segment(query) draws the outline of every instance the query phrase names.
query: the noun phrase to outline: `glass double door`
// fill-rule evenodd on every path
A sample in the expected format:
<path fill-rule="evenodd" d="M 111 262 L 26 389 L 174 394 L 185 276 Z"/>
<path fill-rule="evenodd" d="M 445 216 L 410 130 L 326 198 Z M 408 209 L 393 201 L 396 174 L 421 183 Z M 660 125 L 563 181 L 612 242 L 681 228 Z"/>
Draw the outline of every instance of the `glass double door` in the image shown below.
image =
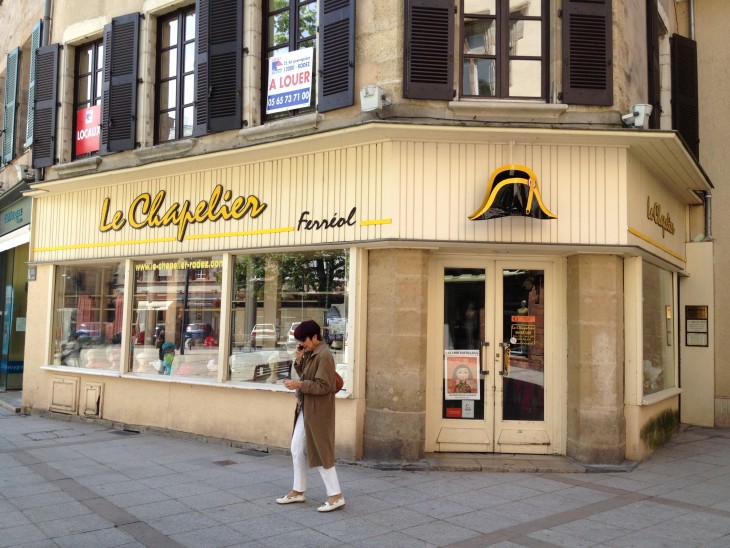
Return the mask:
<path fill-rule="evenodd" d="M 428 406 L 427 451 L 496 452 L 550 454 L 555 453 L 552 412 L 552 375 L 553 297 L 550 293 L 552 263 L 536 261 L 496 261 L 456 260 L 444 258 L 436 261 L 434 276 L 439 284 L 432 297 L 429 345 L 431 395 Z"/>

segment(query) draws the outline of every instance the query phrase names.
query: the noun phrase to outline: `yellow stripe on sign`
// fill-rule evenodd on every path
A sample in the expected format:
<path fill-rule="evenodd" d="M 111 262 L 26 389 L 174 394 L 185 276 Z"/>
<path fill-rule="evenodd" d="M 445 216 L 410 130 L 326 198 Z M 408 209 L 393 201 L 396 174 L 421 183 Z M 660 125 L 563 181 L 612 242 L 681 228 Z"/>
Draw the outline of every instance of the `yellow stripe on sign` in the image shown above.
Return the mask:
<path fill-rule="evenodd" d="M 82 244 L 34 248 L 34 252 L 38 253 L 45 252 L 67 250 L 97 248 L 128 245 L 137 245 L 151 243 L 160 243 L 173 242 L 178 241 L 173 237 L 166 237 L 164 238 L 156 238 L 133 240 L 129 240 L 117 242 L 107 242 L 88 244 Z M 294 231 L 294 227 L 284 227 L 282 228 L 222 233 L 199 235 L 188 235 L 185 239 L 209 239 L 233 236 L 246 236 L 276 233 L 289 232 Z"/>
<path fill-rule="evenodd" d="M 653 245 L 672 256 L 685 263 L 687 262 L 687 258 L 680 255 L 658 242 L 636 230 L 629 227 L 627 227 L 628 232 L 649 243 Z"/>
<path fill-rule="evenodd" d="M 374 220 L 370 220 L 360 221 L 361 226 L 381 225 L 386 224 L 390 224 L 392 223 L 392 219 L 376 219 Z"/>

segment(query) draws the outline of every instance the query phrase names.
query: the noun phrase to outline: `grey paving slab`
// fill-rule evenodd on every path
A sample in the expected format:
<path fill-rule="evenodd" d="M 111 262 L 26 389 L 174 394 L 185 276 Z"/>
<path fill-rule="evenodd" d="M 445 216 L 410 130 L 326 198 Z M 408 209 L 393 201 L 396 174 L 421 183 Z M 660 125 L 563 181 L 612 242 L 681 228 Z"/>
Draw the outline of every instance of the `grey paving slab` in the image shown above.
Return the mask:
<path fill-rule="evenodd" d="M 306 503 L 281 506 L 273 501 L 291 488 L 291 458 L 284 454 L 255 453 L 221 444 L 164 436 L 152 433 L 123 434 L 91 424 L 0 412 L 0 546 L 147 546 L 151 547 L 206 546 L 451 546 L 456 547 L 653 546 L 730 546 L 730 429 L 687 429 L 648 460 L 628 472 L 617 470 L 588 473 L 567 469 L 561 472 L 510 472 L 387 468 L 368 463 L 338 463 L 338 474 L 348 504 L 340 511 L 322 514 L 315 509 L 327 497 L 318 474 L 311 470 Z M 561 464 L 560 458 L 551 458 L 547 470 Z M 495 463 L 509 457 L 475 459 Z M 534 467 L 532 457 L 520 460 Z"/>

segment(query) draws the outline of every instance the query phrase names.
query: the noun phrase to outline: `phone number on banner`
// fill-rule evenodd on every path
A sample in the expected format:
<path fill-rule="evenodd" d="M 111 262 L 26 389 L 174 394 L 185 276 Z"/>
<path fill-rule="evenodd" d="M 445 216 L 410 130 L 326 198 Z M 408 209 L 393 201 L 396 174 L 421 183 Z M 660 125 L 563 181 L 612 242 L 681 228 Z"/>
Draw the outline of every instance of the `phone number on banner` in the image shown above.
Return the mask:
<path fill-rule="evenodd" d="M 311 92 L 307 90 L 303 90 L 301 91 L 291 91 L 279 94 L 269 96 L 267 100 L 267 113 L 271 113 L 277 111 L 309 106 Z"/>

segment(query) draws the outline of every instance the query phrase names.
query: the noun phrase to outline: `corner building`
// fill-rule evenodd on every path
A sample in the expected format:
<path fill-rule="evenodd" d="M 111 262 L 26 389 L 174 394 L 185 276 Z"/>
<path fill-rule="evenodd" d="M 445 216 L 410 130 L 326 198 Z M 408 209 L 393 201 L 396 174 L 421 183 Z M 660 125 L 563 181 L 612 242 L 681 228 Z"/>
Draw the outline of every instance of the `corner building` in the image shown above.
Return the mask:
<path fill-rule="evenodd" d="M 682 419 L 678 409 L 710 422 L 702 402 L 714 398 L 711 382 L 683 389 L 680 367 L 712 368 L 712 243 L 703 237 L 711 181 L 698 161 L 696 94 L 674 101 L 679 92 L 660 72 L 691 73 L 692 68 L 677 59 L 694 45 L 676 25 L 688 19 L 672 2 L 647 2 L 642 17 L 625 19 L 627 2 L 523 0 L 367 2 L 336 0 L 259 3 L 237 0 L 97 2 L 80 10 L 70 2 L 54 1 L 48 43 L 37 48 L 35 81 L 55 83 L 35 92 L 33 166 L 40 174 L 27 193 L 33 204 L 29 259 L 37 275 L 29 282 L 24 404 L 34 410 L 98 418 L 131 428 L 154 427 L 236 441 L 261 449 L 288 447 L 295 399 L 281 382 L 292 373 L 293 329 L 304 319 L 318 320 L 346 384 L 337 399 L 337 457 L 415 462 L 430 452 L 561 454 L 589 464 L 646 459 Z M 161 341 L 175 343 L 176 355 L 168 374 L 160 364 Z"/>

